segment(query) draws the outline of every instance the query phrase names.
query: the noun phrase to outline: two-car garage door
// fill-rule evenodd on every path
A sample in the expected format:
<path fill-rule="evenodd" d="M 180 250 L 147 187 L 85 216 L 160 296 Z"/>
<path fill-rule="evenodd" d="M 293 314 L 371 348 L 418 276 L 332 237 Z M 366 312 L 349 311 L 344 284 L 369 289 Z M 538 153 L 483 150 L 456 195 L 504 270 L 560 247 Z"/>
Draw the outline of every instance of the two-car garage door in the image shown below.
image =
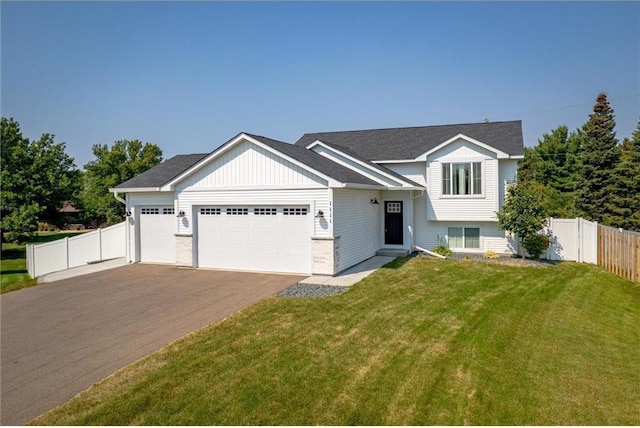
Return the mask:
<path fill-rule="evenodd" d="M 197 232 L 194 236 L 197 240 L 197 267 L 277 272 L 304 273 L 310 272 L 310 229 L 311 225 L 309 209 L 305 206 L 208 206 L 197 209 Z"/>

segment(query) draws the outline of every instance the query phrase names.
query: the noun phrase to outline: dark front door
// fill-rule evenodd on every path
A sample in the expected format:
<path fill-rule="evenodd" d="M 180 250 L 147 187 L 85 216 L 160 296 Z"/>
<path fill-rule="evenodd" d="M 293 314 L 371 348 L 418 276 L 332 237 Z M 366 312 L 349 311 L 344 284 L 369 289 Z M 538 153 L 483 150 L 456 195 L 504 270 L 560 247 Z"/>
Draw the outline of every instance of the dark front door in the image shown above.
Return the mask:
<path fill-rule="evenodd" d="M 403 245 L 403 222 L 402 201 L 385 201 L 385 244 L 392 245 Z"/>

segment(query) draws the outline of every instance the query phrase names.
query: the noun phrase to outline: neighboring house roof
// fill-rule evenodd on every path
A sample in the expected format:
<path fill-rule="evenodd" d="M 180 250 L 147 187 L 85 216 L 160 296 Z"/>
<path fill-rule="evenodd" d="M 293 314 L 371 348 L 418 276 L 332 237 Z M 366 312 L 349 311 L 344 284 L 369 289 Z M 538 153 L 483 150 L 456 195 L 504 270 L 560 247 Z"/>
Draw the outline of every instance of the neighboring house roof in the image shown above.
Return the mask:
<path fill-rule="evenodd" d="M 366 177 L 351 169 L 337 163 L 319 154 L 305 148 L 265 137 L 246 133 L 243 134 L 249 136 L 278 151 L 342 183 L 361 184 L 378 186 L 381 184 Z"/>
<path fill-rule="evenodd" d="M 415 127 L 312 133 L 304 134 L 295 144 L 302 147 L 306 147 L 317 140 L 339 146 L 350 150 L 371 161 L 414 159 L 459 134 L 463 134 L 493 147 L 512 156 L 520 156 L 524 154 L 524 147 L 521 121 L 514 121 L 479 123 Z"/>
<path fill-rule="evenodd" d="M 59 213 L 70 214 L 74 214 L 82 212 L 82 211 L 75 207 L 75 205 L 70 201 L 65 201 L 62 207 L 57 210 Z"/>
<path fill-rule="evenodd" d="M 208 153 L 201 154 L 177 155 L 150 169 L 114 187 L 114 189 L 143 188 L 158 188 L 201 160 L 208 155 Z"/>

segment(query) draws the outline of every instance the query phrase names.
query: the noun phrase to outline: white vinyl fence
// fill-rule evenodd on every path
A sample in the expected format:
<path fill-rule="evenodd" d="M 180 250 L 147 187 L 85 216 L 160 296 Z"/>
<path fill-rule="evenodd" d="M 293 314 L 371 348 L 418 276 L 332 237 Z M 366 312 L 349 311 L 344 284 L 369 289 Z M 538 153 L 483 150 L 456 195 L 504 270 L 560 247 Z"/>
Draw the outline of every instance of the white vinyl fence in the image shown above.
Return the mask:
<path fill-rule="evenodd" d="M 546 254 L 548 260 L 557 260 L 576 261 L 584 263 L 598 264 L 598 223 L 585 220 L 581 218 L 567 219 L 560 219 L 550 218 L 548 227 L 546 231 L 549 235 L 551 239 L 551 245 Z"/>
<path fill-rule="evenodd" d="M 30 276 L 34 278 L 50 273 L 68 269 L 90 263 L 122 257 L 125 257 L 126 247 L 125 222 L 72 237 L 37 245 L 27 245 L 26 249 L 27 261 L 27 269 Z"/>

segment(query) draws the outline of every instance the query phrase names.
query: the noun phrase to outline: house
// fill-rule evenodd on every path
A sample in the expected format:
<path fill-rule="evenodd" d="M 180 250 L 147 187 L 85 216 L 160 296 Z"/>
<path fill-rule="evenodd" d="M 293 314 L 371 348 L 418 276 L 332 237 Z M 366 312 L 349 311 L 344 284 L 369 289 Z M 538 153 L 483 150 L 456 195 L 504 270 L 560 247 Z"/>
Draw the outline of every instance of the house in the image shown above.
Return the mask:
<path fill-rule="evenodd" d="M 519 160 L 524 156 L 521 121 L 500 122 L 304 134 L 294 145 L 243 132 L 210 153 L 176 156 L 110 190 L 127 206 L 128 261 L 167 263 L 191 267 L 273 272 L 334 275 L 382 251 L 394 250 L 398 254 L 406 254 L 418 246 L 428 249 L 445 244 L 455 251 L 480 252 L 491 250 L 499 253 L 512 252 L 511 238 L 499 229 L 496 215 L 504 201 L 507 185 L 515 179 Z"/>

